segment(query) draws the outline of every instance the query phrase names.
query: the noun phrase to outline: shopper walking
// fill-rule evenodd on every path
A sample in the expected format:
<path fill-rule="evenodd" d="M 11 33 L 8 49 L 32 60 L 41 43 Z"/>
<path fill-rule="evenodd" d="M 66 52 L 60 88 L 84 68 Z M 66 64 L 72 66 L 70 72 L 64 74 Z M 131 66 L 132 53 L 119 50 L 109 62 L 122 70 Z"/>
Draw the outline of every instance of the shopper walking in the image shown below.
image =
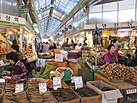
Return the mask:
<path fill-rule="evenodd" d="M 43 44 L 43 52 L 48 52 L 49 50 L 50 45 L 49 44 L 48 42 L 47 42 Z"/>

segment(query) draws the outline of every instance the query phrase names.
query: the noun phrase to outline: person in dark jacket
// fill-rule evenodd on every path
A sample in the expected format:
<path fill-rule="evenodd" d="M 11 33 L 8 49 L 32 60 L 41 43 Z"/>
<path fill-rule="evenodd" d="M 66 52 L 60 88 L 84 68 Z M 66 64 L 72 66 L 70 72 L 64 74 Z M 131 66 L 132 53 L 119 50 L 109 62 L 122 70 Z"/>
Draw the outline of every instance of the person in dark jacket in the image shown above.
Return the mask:
<path fill-rule="evenodd" d="M 27 71 L 25 66 L 18 58 L 17 54 L 15 52 L 11 52 L 7 54 L 6 59 L 8 59 L 12 66 L 11 71 L 5 71 L 5 74 L 8 74 L 8 76 L 4 76 L 2 77 L 6 80 L 12 80 L 18 82 L 16 83 L 26 82 L 27 78 Z"/>
<path fill-rule="evenodd" d="M 132 55 L 132 66 L 135 66 L 133 67 L 137 66 L 137 40 L 134 41 L 135 50 L 133 54 Z"/>

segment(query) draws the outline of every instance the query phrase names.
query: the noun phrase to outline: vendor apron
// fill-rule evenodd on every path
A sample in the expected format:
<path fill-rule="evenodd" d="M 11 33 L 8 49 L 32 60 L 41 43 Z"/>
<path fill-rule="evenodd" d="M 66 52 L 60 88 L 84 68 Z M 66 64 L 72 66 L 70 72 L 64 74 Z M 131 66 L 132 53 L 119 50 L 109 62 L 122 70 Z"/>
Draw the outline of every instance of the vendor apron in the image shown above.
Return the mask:
<path fill-rule="evenodd" d="M 113 56 L 110 56 L 110 63 L 116 63 L 116 58 L 113 54 Z"/>

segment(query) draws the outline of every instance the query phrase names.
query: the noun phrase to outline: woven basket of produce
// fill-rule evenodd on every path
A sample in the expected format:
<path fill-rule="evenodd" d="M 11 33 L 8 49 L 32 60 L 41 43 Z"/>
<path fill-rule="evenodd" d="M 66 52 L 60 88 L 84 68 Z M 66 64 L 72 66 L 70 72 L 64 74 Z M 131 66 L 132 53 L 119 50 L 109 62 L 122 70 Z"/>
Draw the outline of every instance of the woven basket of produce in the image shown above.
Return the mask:
<path fill-rule="evenodd" d="M 16 98 L 15 89 L 15 85 L 13 84 L 6 84 L 5 88 L 5 92 L 3 98 L 3 103 L 16 103 Z"/>
<path fill-rule="evenodd" d="M 25 91 L 23 92 L 16 93 L 17 102 L 22 102 L 23 103 L 24 100 L 24 103 L 28 102 L 28 100 L 27 93 Z"/>
<path fill-rule="evenodd" d="M 4 92 L 4 88 L 0 88 L 0 103 L 2 103 Z"/>

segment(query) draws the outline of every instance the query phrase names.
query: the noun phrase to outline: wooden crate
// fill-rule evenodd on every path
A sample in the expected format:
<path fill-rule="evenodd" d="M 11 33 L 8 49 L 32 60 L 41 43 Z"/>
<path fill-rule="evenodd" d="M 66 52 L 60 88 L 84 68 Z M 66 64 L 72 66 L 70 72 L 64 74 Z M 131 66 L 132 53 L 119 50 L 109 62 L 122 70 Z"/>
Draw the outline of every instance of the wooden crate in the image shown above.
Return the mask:
<path fill-rule="evenodd" d="M 76 100 L 72 100 L 63 102 L 57 102 L 60 103 L 80 103 L 80 99 L 74 99 Z"/>
<path fill-rule="evenodd" d="M 78 98 L 71 100 L 67 101 L 59 102 L 53 94 L 55 92 L 51 91 L 51 92 L 55 99 L 56 99 L 57 103 L 80 103 L 80 99 L 79 95 L 70 88 L 69 87 L 70 91 L 72 91 L 77 97 Z"/>
<path fill-rule="evenodd" d="M 99 94 L 89 86 L 88 85 L 84 85 L 86 86 L 98 94 L 97 96 L 87 97 L 82 97 L 76 92 L 77 95 L 79 95 L 81 102 L 82 103 L 101 103 L 101 95 Z M 71 87 L 74 92 L 75 92 L 74 88 L 76 87 L 72 86 Z"/>
<path fill-rule="evenodd" d="M 91 97 L 85 97 L 81 98 L 81 103 L 101 103 L 101 96 L 95 96 Z"/>
<path fill-rule="evenodd" d="M 68 67 L 68 63 L 66 62 L 46 62 L 46 66 L 47 64 L 54 65 L 60 67 Z"/>

